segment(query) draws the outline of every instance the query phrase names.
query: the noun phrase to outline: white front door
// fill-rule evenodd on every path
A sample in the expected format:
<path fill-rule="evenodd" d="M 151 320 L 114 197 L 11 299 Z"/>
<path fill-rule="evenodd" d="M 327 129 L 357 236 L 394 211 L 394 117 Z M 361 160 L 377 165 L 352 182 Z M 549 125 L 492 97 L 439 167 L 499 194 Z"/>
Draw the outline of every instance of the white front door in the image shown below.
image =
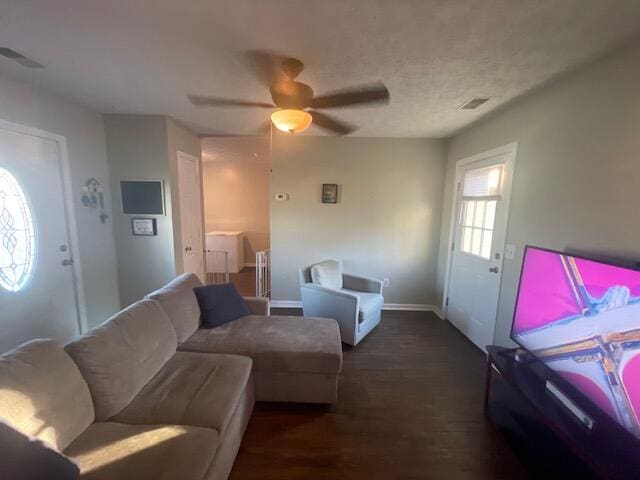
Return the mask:
<path fill-rule="evenodd" d="M 501 279 L 515 150 L 478 156 L 466 161 L 460 161 L 455 181 L 457 190 L 453 237 L 446 310 L 446 318 L 482 350 L 493 341 Z"/>
<path fill-rule="evenodd" d="M 179 189 L 181 241 L 183 265 L 183 273 L 195 273 L 203 281 L 205 280 L 202 214 L 202 205 L 201 184 L 198 158 L 178 151 L 178 175 Z"/>
<path fill-rule="evenodd" d="M 52 338 L 60 342 L 67 342 L 80 332 L 79 309 L 76 294 L 69 224 L 67 213 L 59 142 L 31 133 L 26 129 L 1 122 L 0 128 L 0 353 L 33 338 Z"/>

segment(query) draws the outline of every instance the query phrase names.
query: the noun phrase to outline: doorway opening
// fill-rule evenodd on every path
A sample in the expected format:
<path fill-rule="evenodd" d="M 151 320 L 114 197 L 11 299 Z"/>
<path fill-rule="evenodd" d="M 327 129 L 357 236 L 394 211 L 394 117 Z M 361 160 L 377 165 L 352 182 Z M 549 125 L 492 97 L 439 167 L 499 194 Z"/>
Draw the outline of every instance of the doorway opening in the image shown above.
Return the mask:
<path fill-rule="evenodd" d="M 202 140 L 203 190 L 208 282 L 221 283 L 228 278 L 243 296 L 269 296 L 270 270 L 268 260 L 270 256 L 270 180 L 271 168 L 269 139 L 265 137 L 209 137 Z"/>

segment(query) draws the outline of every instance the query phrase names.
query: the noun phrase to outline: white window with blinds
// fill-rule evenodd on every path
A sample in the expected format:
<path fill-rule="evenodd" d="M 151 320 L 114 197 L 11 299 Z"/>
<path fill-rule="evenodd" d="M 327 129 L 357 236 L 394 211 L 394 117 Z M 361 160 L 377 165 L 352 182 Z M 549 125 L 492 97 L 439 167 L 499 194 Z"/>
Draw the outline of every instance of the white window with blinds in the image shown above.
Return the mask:
<path fill-rule="evenodd" d="M 462 206 L 459 219 L 460 229 L 459 249 L 463 253 L 480 257 L 489 260 L 491 255 L 497 203 L 501 199 L 504 165 L 495 165 L 490 167 L 476 169 L 465 172 L 462 184 Z"/>

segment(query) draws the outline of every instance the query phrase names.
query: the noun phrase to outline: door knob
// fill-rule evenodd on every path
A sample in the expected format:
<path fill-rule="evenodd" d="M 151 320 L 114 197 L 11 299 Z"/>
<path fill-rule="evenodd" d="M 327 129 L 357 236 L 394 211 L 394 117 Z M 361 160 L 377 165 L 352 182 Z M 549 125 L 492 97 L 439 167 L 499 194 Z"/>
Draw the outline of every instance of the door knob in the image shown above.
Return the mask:
<path fill-rule="evenodd" d="M 190 252 L 192 249 L 192 247 L 191 246 L 187 246 L 185 249 L 186 252 Z"/>
<path fill-rule="evenodd" d="M 490 269 L 489 267 L 489 272 L 497 274 L 499 270 L 498 267 L 491 267 Z"/>
<path fill-rule="evenodd" d="M 62 266 L 69 266 L 73 265 L 73 260 L 71 259 L 63 259 L 61 263 Z"/>

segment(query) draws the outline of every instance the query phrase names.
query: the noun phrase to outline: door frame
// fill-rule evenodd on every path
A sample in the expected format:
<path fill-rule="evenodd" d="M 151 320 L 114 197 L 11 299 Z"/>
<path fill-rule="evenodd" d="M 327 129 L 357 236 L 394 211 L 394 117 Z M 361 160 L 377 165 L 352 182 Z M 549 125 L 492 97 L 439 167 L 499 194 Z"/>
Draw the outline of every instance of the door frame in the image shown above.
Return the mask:
<path fill-rule="evenodd" d="M 13 122 L 0 118 L 0 129 L 53 141 L 57 144 L 58 156 L 60 164 L 61 183 L 64 200 L 64 214 L 66 218 L 66 227 L 72 261 L 72 274 L 78 324 L 78 335 L 82 334 L 88 330 L 88 324 L 86 303 L 79 247 L 79 239 L 73 199 L 74 198 L 68 152 L 67 140 L 64 136 L 33 127 Z"/>
<path fill-rule="evenodd" d="M 185 152 L 181 150 L 176 150 L 176 182 L 178 186 L 178 208 L 180 221 L 179 230 L 179 241 L 173 244 L 179 243 L 178 251 L 180 256 L 179 260 L 182 271 L 179 273 L 184 273 L 184 265 L 182 229 L 182 219 L 180 191 L 180 162 L 181 158 L 194 162 L 196 166 L 198 178 L 198 182 L 200 187 L 200 207 L 201 211 L 200 219 L 202 236 L 201 243 L 202 248 L 201 250 L 203 266 L 203 274 L 206 278 L 206 256 L 205 252 L 206 248 L 206 242 L 204 218 L 204 197 L 203 180 L 201 159 L 194 155 Z M 178 265 L 178 257 L 175 264 Z M 174 232 L 176 230 L 174 226 Z"/>
<path fill-rule="evenodd" d="M 459 185 L 461 184 L 463 168 L 468 165 L 500 155 L 508 155 L 507 159 L 505 163 L 509 165 L 509 172 L 511 185 L 504 197 L 504 205 L 507 210 L 507 218 L 505 228 L 505 233 L 508 233 L 508 229 L 510 217 L 510 200 L 513 187 L 513 181 L 517 154 L 518 142 L 516 141 L 490 150 L 469 156 L 456 161 L 455 168 L 455 174 L 453 196 L 451 206 L 451 218 L 447 246 L 447 255 L 445 277 L 444 289 L 441 307 L 443 318 L 447 319 L 447 311 L 448 307 L 447 302 L 450 286 L 454 243 L 457 225 L 457 220 L 459 197 Z M 496 300 L 498 303 L 502 289 L 501 286 L 503 276 L 504 256 L 503 252 L 502 259 L 502 266 L 499 272 L 499 283 L 498 296 Z"/>

